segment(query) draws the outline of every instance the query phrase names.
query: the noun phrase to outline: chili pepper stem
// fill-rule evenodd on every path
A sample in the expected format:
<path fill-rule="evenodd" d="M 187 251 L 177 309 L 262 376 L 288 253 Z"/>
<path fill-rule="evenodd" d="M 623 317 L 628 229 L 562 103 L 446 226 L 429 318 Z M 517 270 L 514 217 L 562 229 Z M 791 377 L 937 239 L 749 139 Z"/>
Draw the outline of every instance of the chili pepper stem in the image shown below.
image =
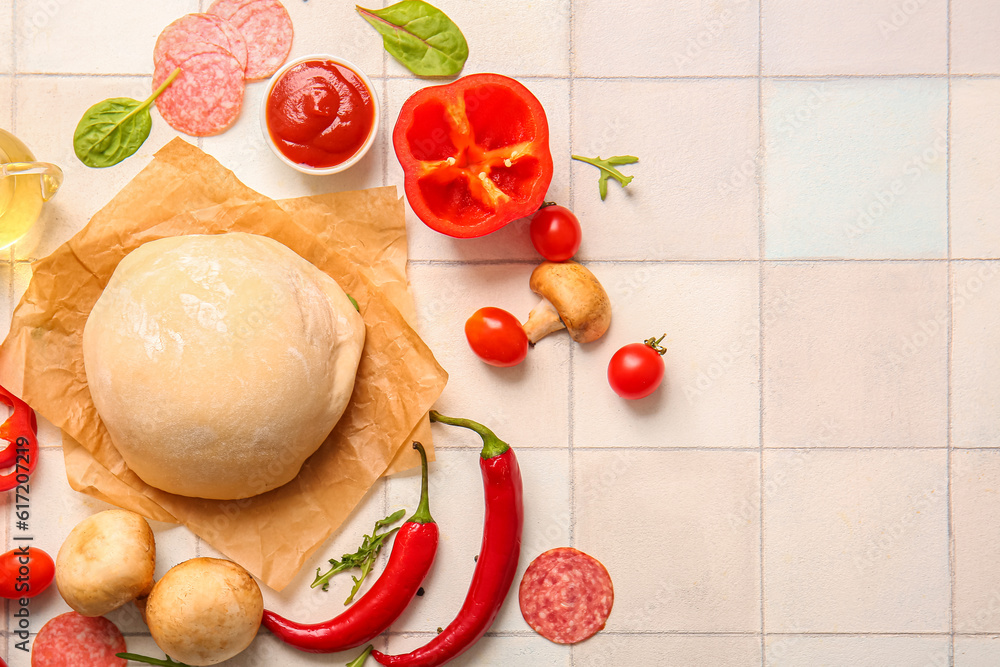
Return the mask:
<path fill-rule="evenodd" d="M 358 657 L 349 663 L 347 663 L 347 667 L 361 667 L 364 663 L 367 658 L 373 650 L 373 645 L 369 644 L 365 649 Z"/>
<path fill-rule="evenodd" d="M 423 524 L 435 522 L 429 511 L 428 476 L 428 463 L 426 453 L 424 448 L 420 442 L 414 441 L 412 445 L 414 449 L 418 450 L 421 458 L 422 473 L 421 482 L 421 493 L 419 503 L 417 508 L 413 515 L 407 520 L 410 522 Z"/>
<path fill-rule="evenodd" d="M 446 417 L 436 411 L 431 410 L 429 414 L 431 422 L 437 422 L 469 429 L 479 434 L 483 441 L 484 445 L 480 455 L 482 459 L 489 459 L 501 455 L 510 448 L 508 444 L 500 439 L 487 427 L 477 422 L 467 419 Z"/>

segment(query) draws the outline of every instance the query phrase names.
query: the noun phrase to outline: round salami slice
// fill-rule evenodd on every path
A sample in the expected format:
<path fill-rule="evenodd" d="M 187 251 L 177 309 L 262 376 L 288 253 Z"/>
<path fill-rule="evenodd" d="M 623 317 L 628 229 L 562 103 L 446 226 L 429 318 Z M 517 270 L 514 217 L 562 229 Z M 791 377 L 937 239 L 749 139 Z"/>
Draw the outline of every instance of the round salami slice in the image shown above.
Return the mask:
<path fill-rule="evenodd" d="M 156 62 L 153 81 L 154 90 L 168 77 L 175 67 L 180 67 L 181 72 L 169 87 L 156 99 L 156 105 L 161 115 L 174 129 L 192 136 L 209 136 L 223 132 L 235 122 L 241 110 L 244 91 L 243 69 L 233 56 L 217 52 L 208 52 L 194 55 L 178 63 L 168 56 Z"/>
<path fill-rule="evenodd" d="M 167 26 L 160 34 L 154 47 L 154 63 L 158 63 L 166 58 L 170 58 L 175 63 L 180 63 L 195 55 L 211 52 L 233 55 L 245 70 L 247 62 L 247 47 L 241 33 L 227 21 L 214 14 L 201 13 L 185 15 Z"/>
<path fill-rule="evenodd" d="M 90 667 L 126 667 L 127 661 L 114 654 L 126 651 L 126 643 L 121 633 L 115 625 L 103 617 L 87 617 L 75 612 L 67 612 L 51 619 L 43 626 L 32 644 L 30 662 L 31 667 L 75 667 L 83 665 Z"/>
<path fill-rule="evenodd" d="M 249 50 L 245 40 L 241 32 L 228 21 L 213 14 L 205 14 L 215 20 L 227 39 L 229 44 L 229 52 L 237 59 L 245 73 L 248 63 Z"/>
<path fill-rule="evenodd" d="M 604 627 L 612 608 L 614 596 L 611 578 L 603 565 L 591 556 L 572 548 L 556 548 L 541 554 L 527 568 L 519 588 L 520 609 L 525 620 L 538 634 L 556 643 L 563 644 L 577 643 L 593 635 Z"/>
<path fill-rule="evenodd" d="M 207 11 L 226 20 L 241 33 L 247 45 L 248 59 L 246 70 L 246 79 L 251 80 L 268 78 L 280 67 L 287 57 L 290 51 L 294 34 L 291 19 L 283 5 L 277 0 L 215 0 Z"/>

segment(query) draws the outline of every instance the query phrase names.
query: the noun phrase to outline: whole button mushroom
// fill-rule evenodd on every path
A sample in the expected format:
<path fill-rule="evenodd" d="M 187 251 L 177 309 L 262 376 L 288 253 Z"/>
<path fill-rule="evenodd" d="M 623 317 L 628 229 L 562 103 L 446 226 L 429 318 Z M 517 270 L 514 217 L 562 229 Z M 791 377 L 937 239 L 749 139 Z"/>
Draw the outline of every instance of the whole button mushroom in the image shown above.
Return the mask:
<path fill-rule="evenodd" d="M 173 659 L 194 666 L 213 665 L 224 661 L 243 651 L 253 640 L 260 626 L 263 613 L 263 598 L 258 584 L 244 568 L 228 560 L 202 557 L 185 561 L 171 568 L 155 585 L 146 602 L 145 619 L 153 639 L 160 648 Z"/>
<path fill-rule="evenodd" d="M 74 527 L 60 548 L 56 560 L 56 584 L 60 594 L 69 606 L 82 615 L 92 617 L 101 616 L 150 591 L 153 585 L 155 562 L 155 545 L 153 532 L 143 517 L 129 510 L 111 509 L 92 515 Z"/>
<path fill-rule="evenodd" d="M 541 300 L 529 314 L 528 320 L 522 326 L 529 340 L 533 344 L 550 333 L 566 328 L 573 340 L 579 343 L 591 342 L 601 337 L 608 329 L 611 319 L 611 306 L 607 293 L 592 272 L 575 261 L 547 262 L 541 264 L 532 272 L 529 283 L 531 290 L 541 296 Z"/>

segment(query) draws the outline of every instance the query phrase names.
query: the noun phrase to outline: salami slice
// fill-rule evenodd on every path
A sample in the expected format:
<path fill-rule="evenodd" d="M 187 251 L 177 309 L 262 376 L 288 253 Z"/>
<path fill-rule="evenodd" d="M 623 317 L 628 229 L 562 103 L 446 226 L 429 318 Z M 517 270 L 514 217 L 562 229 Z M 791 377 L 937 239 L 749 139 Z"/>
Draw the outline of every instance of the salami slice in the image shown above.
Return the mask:
<path fill-rule="evenodd" d="M 556 548 L 541 554 L 527 568 L 519 588 L 519 601 L 522 614 L 527 623 L 540 635 L 556 643 L 563 644 L 577 643 L 593 635 L 604 627 L 612 608 L 614 596 L 612 582 L 606 568 L 591 556 L 572 548 Z"/>
<path fill-rule="evenodd" d="M 243 69 L 235 57 L 219 52 L 205 52 L 192 56 L 181 62 L 176 62 L 169 56 L 157 61 L 153 79 L 153 89 L 157 88 L 169 75 L 175 67 L 181 67 L 181 72 L 173 82 L 156 100 L 156 105 L 162 117 L 176 130 L 194 136 L 208 136 L 223 132 L 235 122 L 241 110 L 244 91 Z"/>
<path fill-rule="evenodd" d="M 126 643 L 121 633 L 115 625 L 103 617 L 87 617 L 75 612 L 68 612 L 52 618 L 40 630 L 32 645 L 30 663 L 32 667 L 75 667 L 85 665 L 89 667 L 126 667 L 127 661 L 114 654 L 126 651 Z"/>
<path fill-rule="evenodd" d="M 227 20 L 212 14 L 205 14 L 215 20 L 227 39 L 229 44 L 229 52 L 238 60 L 245 74 L 248 63 L 249 50 L 245 40 L 241 32 Z"/>
<path fill-rule="evenodd" d="M 294 33 L 291 19 L 284 7 L 278 0 L 215 0 L 207 11 L 226 20 L 241 33 L 247 46 L 248 56 L 246 71 L 246 79 L 251 80 L 268 78 L 280 67 L 289 54 Z"/>
<path fill-rule="evenodd" d="M 166 58 L 170 58 L 175 63 L 181 63 L 193 56 L 204 53 L 215 52 L 232 55 L 245 71 L 247 60 L 247 47 L 241 33 L 227 21 L 214 14 L 187 14 L 167 26 L 160 34 L 154 47 L 154 63 L 158 63 Z"/>

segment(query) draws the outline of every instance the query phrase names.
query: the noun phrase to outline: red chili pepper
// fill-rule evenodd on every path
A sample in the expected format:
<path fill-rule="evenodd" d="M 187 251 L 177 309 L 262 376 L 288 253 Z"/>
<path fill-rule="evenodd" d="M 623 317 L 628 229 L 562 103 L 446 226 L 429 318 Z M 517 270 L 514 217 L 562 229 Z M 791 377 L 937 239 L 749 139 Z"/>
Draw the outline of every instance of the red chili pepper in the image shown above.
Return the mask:
<path fill-rule="evenodd" d="M 416 215 L 432 229 L 457 238 L 479 237 L 492 232 L 514 220 L 534 213 L 542 203 L 553 174 L 553 163 L 548 144 L 549 130 L 543 107 L 530 91 L 516 80 L 498 74 L 480 73 L 463 77 L 449 84 L 427 87 L 417 91 L 403 104 L 393 131 L 393 147 L 405 175 L 404 186 L 406 197 Z"/>
<path fill-rule="evenodd" d="M 0 439 L 5 440 L 9 443 L 0 453 L 0 468 L 13 468 L 8 472 L 0 475 L 0 491 L 12 490 L 19 484 L 26 484 L 37 462 L 37 421 L 34 411 L 23 401 L 0 386 L 0 403 L 5 404 L 12 409 L 12 414 L 0 426 Z"/>
<path fill-rule="evenodd" d="M 359 646 L 381 633 L 395 621 L 413 598 L 433 563 L 438 541 L 438 528 L 429 511 L 427 457 L 421 444 L 414 441 L 413 446 L 420 452 L 422 464 L 421 494 L 418 508 L 396 534 L 390 558 L 384 570 L 368 592 L 345 612 L 328 621 L 314 624 L 303 624 L 290 621 L 269 610 L 264 611 L 262 624 L 285 643 L 307 652 L 318 653 L 336 652 Z"/>
<path fill-rule="evenodd" d="M 523 519 L 522 481 L 518 464 L 512 448 L 484 426 L 470 420 L 450 418 L 431 411 L 430 420 L 471 429 L 478 433 L 484 441 L 480 462 L 486 499 L 485 521 L 482 545 L 469 591 L 461 609 L 453 622 L 424 646 L 404 655 L 386 655 L 369 647 L 351 666 L 358 667 L 369 653 L 382 665 L 414 667 L 437 667 L 461 655 L 485 634 L 502 606 L 515 576 L 519 557 Z"/>

